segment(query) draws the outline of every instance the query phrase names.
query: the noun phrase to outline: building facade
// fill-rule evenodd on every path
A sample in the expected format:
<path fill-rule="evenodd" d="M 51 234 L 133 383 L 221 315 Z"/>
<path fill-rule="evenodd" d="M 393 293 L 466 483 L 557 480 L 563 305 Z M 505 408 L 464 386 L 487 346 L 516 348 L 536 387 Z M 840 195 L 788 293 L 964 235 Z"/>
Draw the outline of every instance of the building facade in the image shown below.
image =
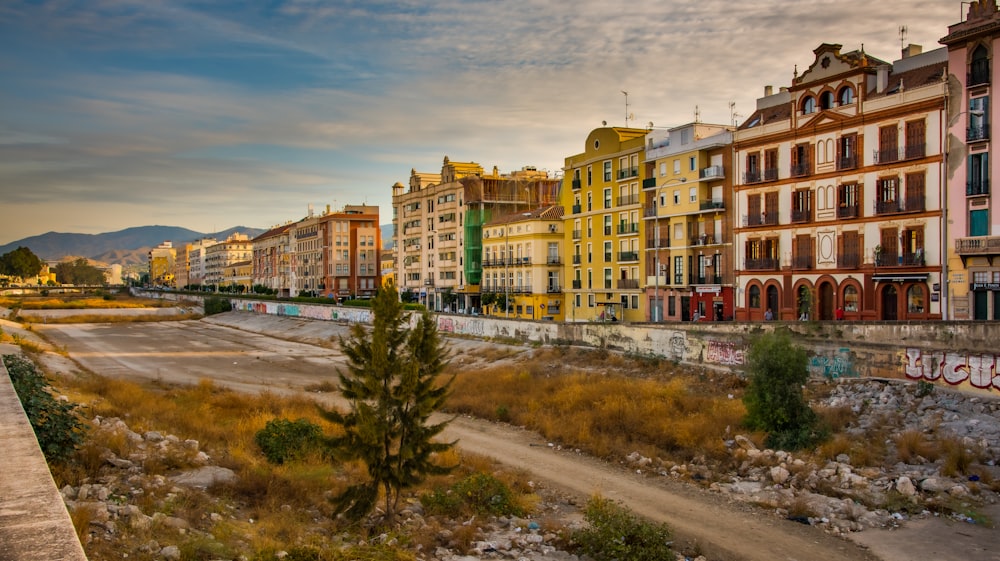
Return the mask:
<path fill-rule="evenodd" d="M 293 224 L 290 223 L 270 229 L 252 240 L 253 251 L 252 268 L 252 285 L 260 285 L 273 291 L 278 297 L 287 297 L 291 296 L 292 263 L 294 258 L 291 242 L 290 234 Z"/>
<path fill-rule="evenodd" d="M 164 241 L 148 252 L 149 272 L 149 284 L 155 286 L 174 286 L 174 266 L 176 258 L 176 251 L 171 241 Z"/>
<path fill-rule="evenodd" d="M 226 269 L 234 263 L 242 261 L 250 261 L 252 257 L 252 242 L 246 234 L 234 233 L 225 240 L 208 246 L 204 249 L 204 263 L 205 271 L 204 284 L 218 287 L 231 284 L 232 279 L 226 277 Z"/>
<path fill-rule="evenodd" d="M 570 249 L 570 261 L 565 268 L 563 284 L 568 298 L 565 315 L 567 321 L 646 321 L 648 316 L 642 282 L 644 252 L 641 246 L 644 234 L 642 185 L 644 170 L 646 129 L 618 127 L 604 127 L 592 130 L 584 142 L 584 152 L 565 158 L 560 200 L 565 212 L 565 246 Z"/>
<path fill-rule="evenodd" d="M 890 64 L 859 51 L 841 53 L 841 45 L 823 44 L 814 50 L 815 60 L 805 72 L 776 94 L 767 87 L 754 112 L 734 134 L 735 195 L 734 200 L 735 236 L 736 320 L 844 318 L 862 320 L 938 319 L 942 314 L 940 286 L 944 229 L 942 219 L 943 136 L 946 60 L 944 49 L 923 53 L 913 44 L 904 51 L 903 58 Z"/>
<path fill-rule="evenodd" d="M 188 244 L 186 253 L 187 257 L 188 286 L 199 287 L 206 284 L 207 269 L 206 258 L 208 247 L 215 245 L 219 242 L 213 238 L 204 238 Z"/>
<path fill-rule="evenodd" d="M 293 224 L 288 230 L 289 242 L 294 252 L 294 265 L 291 270 L 291 295 L 322 296 L 341 299 L 350 298 L 371 298 L 380 285 L 380 240 L 378 207 L 365 205 L 346 205 L 341 212 L 331 212 L 328 206 L 325 212 L 315 215 L 310 211 L 306 218 Z"/>
<path fill-rule="evenodd" d="M 1000 49 L 1000 14 L 995 0 L 970 1 L 965 20 L 949 27 L 948 34 L 939 41 L 947 47 L 949 65 L 947 108 L 947 189 L 946 209 L 949 228 L 947 248 L 946 275 L 947 319 L 964 320 L 1000 320 L 1000 262 L 995 261 L 1000 254 L 1000 200 L 993 196 L 990 184 L 998 159 L 992 155 L 991 124 L 997 111 L 990 102 L 996 67 L 992 62 L 993 54 Z"/>
<path fill-rule="evenodd" d="M 482 277 L 480 287 L 484 312 L 494 316 L 524 319 L 561 321 L 565 318 L 562 292 L 564 235 L 563 208 L 557 204 L 497 217 L 482 225 Z"/>
<path fill-rule="evenodd" d="M 732 320 L 734 312 L 732 225 L 729 213 L 732 195 L 732 127 L 696 122 L 664 131 L 650 131 L 647 135 L 645 175 L 643 179 L 645 238 L 644 280 L 649 321 L 717 321 Z"/>

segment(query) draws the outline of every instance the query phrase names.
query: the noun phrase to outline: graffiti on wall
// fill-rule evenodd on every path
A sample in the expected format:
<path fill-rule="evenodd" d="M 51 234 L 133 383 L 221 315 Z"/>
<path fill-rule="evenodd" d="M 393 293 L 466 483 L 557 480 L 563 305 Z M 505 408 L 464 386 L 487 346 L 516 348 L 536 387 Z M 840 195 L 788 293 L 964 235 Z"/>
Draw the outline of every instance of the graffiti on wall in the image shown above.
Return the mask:
<path fill-rule="evenodd" d="M 669 336 L 667 350 L 667 355 L 671 360 L 681 361 L 686 358 L 687 350 L 687 334 L 683 331 L 671 331 Z"/>
<path fill-rule="evenodd" d="M 847 348 L 841 348 L 831 355 L 825 354 L 818 354 L 810 358 L 808 368 L 812 376 L 822 376 L 831 379 L 835 379 L 849 377 L 859 377 L 860 375 L 854 367 L 851 351 Z"/>
<path fill-rule="evenodd" d="M 915 348 L 907 348 L 905 352 L 906 358 L 905 374 L 908 378 L 931 381 L 943 380 L 953 386 L 968 385 L 975 389 L 1000 390 L 1000 376 L 997 372 L 1000 355 L 935 351 L 925 352 Z"/>
<path fill-rule="evenodd" d="M 745 360 L 746 346 L 741 343 L 731 341 L 710 339 L 706 341 L 705 354 L 705 362 L 713 363 L 723 365 L 743 365 Z"/>
<path fill-rule="evenodd" d="M 484 321 L 481 319 L 446 317 L 447 316 L 438 316 L 438 329 L 443 332 L 467 335 L 480 336 L 484 336 Z"/>

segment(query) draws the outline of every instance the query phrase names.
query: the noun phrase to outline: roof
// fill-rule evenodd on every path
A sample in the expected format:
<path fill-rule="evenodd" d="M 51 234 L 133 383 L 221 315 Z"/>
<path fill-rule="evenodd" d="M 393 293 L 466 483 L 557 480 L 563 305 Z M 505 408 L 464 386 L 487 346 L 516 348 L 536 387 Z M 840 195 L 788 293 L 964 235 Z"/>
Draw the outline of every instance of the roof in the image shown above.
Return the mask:
<path fill-rule="evenodd" d="M 565 211 L 561 205 L 549 205 L 551 206 L 540 207 L 526 211 L 511 213 L 499 216 L 488 221 L 483 226 L 505 224 L 535 220 L 561 220 Z"/>
<path fill-rule="evenodd" d="M 757 110 L 746 119 L 738 128 L 738 130 L 744 130 L 772 122 L 787 120 L 791 118 L 791 103 L 783 103 L 781 104 Z"/>
<path fill-rule="evenodd" d="M 897 93 L 902 90 L 907 90 L 916 88 L 927 85 L 941 82 L 947 75 L 947 62 L 941 62 L 898 73 L 890 73 L 888 77 L 888 84 L 885 91 L 878 93 L 873 90 L 868 92 L 869 99 L 881 97 Z"/>
<path fill-rule="evenodd" d="M 252 240 L 254 242 L 279 235 L 285 232 L 292 227 L 295 223 L 289 223 L 284 225 L 273 228 L 261 234 Z"/>

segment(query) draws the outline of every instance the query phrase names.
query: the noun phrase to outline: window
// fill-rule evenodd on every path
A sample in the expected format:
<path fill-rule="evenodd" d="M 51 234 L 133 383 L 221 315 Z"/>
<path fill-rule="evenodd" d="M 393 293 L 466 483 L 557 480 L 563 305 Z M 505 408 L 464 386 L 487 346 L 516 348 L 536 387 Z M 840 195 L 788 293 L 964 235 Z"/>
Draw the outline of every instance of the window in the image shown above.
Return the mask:
<path fill-rule="evenodd" d="M 820 96 L 820 108 L 823 110 L 827 110 L 832 108 L 834 104 L 834 94 L 829 91 L 825 91 Z"/>
<path fill-rule="evenodd" d="M 843 184 L 838 186 L 838 201 L 837 218 L 856 218 L 860 216 L 860 186 L 856 183 Z"/>
<path fill-rule="evenodd" d="M 683 256 L 674 256 L 674 284 L 683 284 Z"/>
<path fill-rule="evenodd" d="M 746 154 L 746 170 L 744 176 L 744 183 L 756 183 L 761 181 L 760 154 L 756 152 Z"/>
<path fill-rule="evenodd" d="M 856 312 L 859 310 L 858 303 L 859 298 L 857 288 L 851 285 L 849 285 L 844 288 L 843 297 L 843 307 L 845 312 Z"/>
<path fill-rule="evenodd" d="M 972 210 L 969 214 L 969 236 L 985 236 L 989 235 L 989 212 L 986 208 L 981 210 Z"/>
<path fill-rule="evenodd" d="M 924 288 L 919 285 L 912 285 L 907 291 L 907 307 L 909 313 L 919 314 L 924 313 Z"/>
<path fill-rule="evenodd" d="M 905 203 L 904 207 L 906 211 L 911 212 L 923 211 L 925 208 L 925 172 L 919 172 L 906 174 L 905 178 L 906 184 Z"/>
<path fill-rule="evenodd" d="M 791 152 L 791 175 L 794 177 L 809 175 L 811 172 L 811 160 L 810 156 L 811 148 L 808 143 L 803 143 L 793 146 Z"/>
<path fill-rule="evenodd" d="M 603 173 L 604 181 L 608 182 L 612 181 L 612 162 L 609 160 L 603 162 Z"/>
<path fill-rule="evenodd" d="M 592 170 L 592 166 L 587 166 L 587 186 L 591 186 L 592 184 L 592 177 L 593 175 Z"/>
<path fill-rule="evenodd" d="M 748 295 L 748 307 L 755 309 L 759 309 L 761 306 L 761 292 L 759 286 L 754 285 L 749 288 Z"/>
<path fill-rule="evenodd" d="M 681 170 L 681 165 L 680 160 L 675 159 L 673 162 L 673 173 L 675 174 L 679 174 Z"/>
<path fill-rule="evenodd" d="M 692 187 L 690 188 L 689 189 L 689 202 L 693 202 L 692 203 L 697 201 L 697 187 Z"/>
<path fill-rule="evenodd" d="M 673 193 L 673 204 L 678 206 L 679 202 L 679 191 L 675 190 Z"/>
<path fill-rule="evenodd" d="M 967 195 L 980 195 L 989 194 L 989 182 L 988 153 L 986 152 L 972 154 L 968 157 L 967 186 Z"/>
<path fill-rule="evenodd" d="M 612 270 L 611 268 L 604 268 L 604 289 L 611 289 L 613 281 Z"/>
<path fill-rule="evenodd" d="M 603 190 L 604 198 L 604 204 L 603 208 L 606 209 L 612 208 L 612 192 L 611 188 L 607 188 Z"/>
<path fill-rule="evenodd" d="M 841 88 L 838 95 L 839 105 L 843 106 L 848 105 L 854 103 L 854 90 L 850 86 L 846 86 Z"/>
<path fill-rule="evenodd" d="M 612 217 L 610 214 L 604 216 L 604 235 L 612 235 Z"/>
<path fill-rule="evenodd" d="M 791 211 L 791 222 L 796 223 L 810 222 L 812 218 L 812 191 L 809 189 L 799 189 L 792 192 Z"/>
<path fill-rule="evenodd" d="M 899 212 L 901 208 L 899 201 L 899 177 L 889 177 L 887 178 L 881 178 L 876 181 L 876 213 L 879 214 Z"/>
<path fill-rule="evenodd" d="M 925 156 L 926 152 L 926 127 L 924 119 L 915 121 L 906 122 L 905 129 L 906 140 L 905 155 L 906 158 L 920 158 Z"/>
<path fill-rule="evenodd" d="M 988 118 L 989 112 L 988 96 L 980 96 L 969 100 L 967 140 L 972 141 L 985 140 L 989 138 Z"/>
<path fill-rule="evenodd" d="M 837 141 L 837 170 L 853 169 L 858 166 L 857 158 L 857 133 L 842 135 Z"/>
<path fill-rule="evenodd" d="M 666 163 L 664 162 L 660 162 L 659 169 L 659 174 L 661 177 L 666 175 Z"/>
<path fill-rule="evenodd" d="M 676 297 L 671 295 L 668 299 L 668 316 L 675 316 L 677 312 L 676 309 Z"/>
<path fill-rule="evenodd" d="M 816 112 L 816 103 L 815 99 L 811 96 L 806 96 L 803 100 L 801 106 L 802 114 L 810 114 Z"/>
<path fill-rule="evenodd" d="M 876 155 L 876 163 L 882 163 L 893 162 L 899 160 L 898 141 L 898 129 L 896 125 L 892 125 L 879 128 L 879 149 Z"/>
<path fill-rule="evenodd" d="M 692 156 L 693 157 L 689 157 L 689 170 L 692 171 L 696 170 L 697 162 L 696 163 L 696 158 Z"/>
<path fill-rule="evenodd" d="M 982 44 L 973 51 L 968 78 L 968 86 L 987 84 L 990 82 L 990 67 L 989 54 L 986 48 Z"/>
<path fill-rule="evenodd" d="M 588 295 L 588 307 L 592 307 L 591 308 L 595 307 L 596 303 L 595 295 L 592 293 Z"/>

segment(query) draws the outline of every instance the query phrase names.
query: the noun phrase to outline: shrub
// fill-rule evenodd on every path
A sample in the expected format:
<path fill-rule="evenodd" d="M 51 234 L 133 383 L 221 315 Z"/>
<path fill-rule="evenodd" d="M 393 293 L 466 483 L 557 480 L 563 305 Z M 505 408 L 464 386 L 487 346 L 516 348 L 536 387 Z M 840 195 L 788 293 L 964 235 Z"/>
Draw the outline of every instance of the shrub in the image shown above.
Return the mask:
<path fill-rule="evenodd" d="M 518 505 L 516 495 L 505 483 L 489 474 L 477 473 L 460 480 L 449 489 L 437 489 L 422 496 L 421 501 L 425 509 L 432 514 L 441 514 L 454 517 L 473 513 L 498 516 L 523 515 L 523 509 Z"/>
<path fill-rule="evenodd" d="M 204 298 L 204 306 L 205 316 L 210 315 L 227 312 L 233 309 L 231 301 L 228 299 L 215 296 Z"/>
<path fill-rule="evenodd" d="M 255 434 L 255 440 L 270 463 L 277 464 L 282 464 L 288 461 L 302 458 L 309 450 L 314 448 L 318 443 L 322 434 L 320 427 L 303 418 L 292 421 L 285 419 L 273 419 L 267 422 L 266 426 Z"/>
<path fill-rule="evenodd" d="M 56 400 L 49 391 L 49 385 L 43 376 L 38 373 L 30 361 L 15 355 L 4 355 L 3 361 L 8 370 L 11 380 L 33 429 L 40 447 L 48 462 L 59 463 L 65 462 L 83 441 L 84 426 L 75 412 L 77 405 Z"/>
<path fill-rule="evenodd" d="M 589 526 L 573 533 L 572 538 L 583 553 L 599 561 L 623 560 L 636 561 L 657 561 L 665 559 L 673 559 L 674 555 L 670 547 L 671 539 L 670 532 L 666 525 L 653 523 L 639 517 L 626 508 L 610 500 L 599 497 L 592 497 L 588 502 L 584 514 Z"/>
<path fill-rule="evenodd" d="M 818 418 L 804 398 L 802 387 L 808 380 L 808 356 L 806 350 L 792 343 L 790 336 L 783 331 L 760 335 L 751 345 L 748 355 L 748 369 L 749 383 L 743 399 L 747 412 L 744 422 L 749 428 L 768 432 L 766 445 L 770 447 L 791 450 L 807 447 L 820 439 Z"/>

